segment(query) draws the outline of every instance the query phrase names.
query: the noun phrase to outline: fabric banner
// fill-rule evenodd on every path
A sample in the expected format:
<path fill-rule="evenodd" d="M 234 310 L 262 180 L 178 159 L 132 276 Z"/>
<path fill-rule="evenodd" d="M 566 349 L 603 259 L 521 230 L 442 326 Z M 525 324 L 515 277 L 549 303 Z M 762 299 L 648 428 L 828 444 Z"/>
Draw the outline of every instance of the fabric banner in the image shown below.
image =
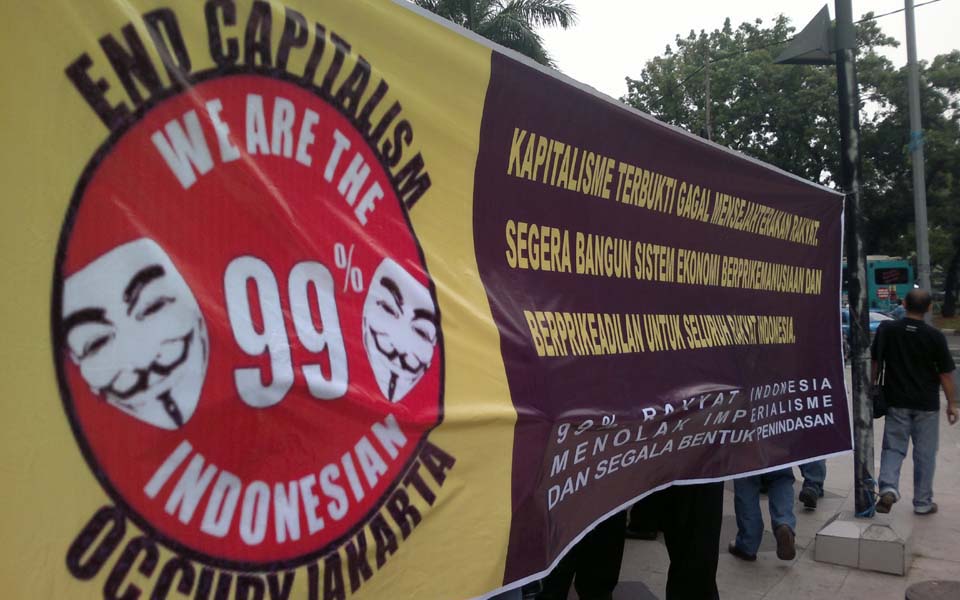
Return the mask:
<path fill-rule="evenodd" d="M 3 365 L 3 582 L 13 598 L 475 598 L 542 575 L 594 524 L 653 490 L 675 483 L 724 479 L 848 451 L 852 443 L 840 346 L 839 297 L 842 196 L 661 123 L 399 1 L 54 0 L 3 5 L 3 151 Z"/>

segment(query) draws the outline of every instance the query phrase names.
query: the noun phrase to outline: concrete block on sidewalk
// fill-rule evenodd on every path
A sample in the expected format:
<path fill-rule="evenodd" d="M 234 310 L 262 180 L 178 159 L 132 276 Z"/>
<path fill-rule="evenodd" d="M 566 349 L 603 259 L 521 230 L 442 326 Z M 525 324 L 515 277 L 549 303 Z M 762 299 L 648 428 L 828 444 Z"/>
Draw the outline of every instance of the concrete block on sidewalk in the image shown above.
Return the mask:
<path fill-rule="evenodd" d="M 912 559 L 910 548 L 910 540 L 911 530 L 909 521 L 895 521 L 888 515 L 877 515 L 872 519 L 857 519 L 849 512 L 841 512 L 836 518 L 825 525 L 816 536 L 815 560 L 865 570 L 876 571 L 904 576 L 909 569 Z"/>
<path fill-rule="evenodd" d="M 859 569 L 883 572 L 898 575 L 906 575 L 912 561 L 911 547 L 910 543 L 912 530 L 909 520 L 895 520 L 888 515 L 877 515 L 874 523 L 864 530 L 861 537 L 860 558 Z"/>
<path fill-rule="evenodd" d="M 827 524 L 818 532 L 816 536 L 814 557 L 816 561 L 856 568 L 859 563 L 859 548 L 861 529 L 857 524 L 841 518 L 843 513 Z"/>

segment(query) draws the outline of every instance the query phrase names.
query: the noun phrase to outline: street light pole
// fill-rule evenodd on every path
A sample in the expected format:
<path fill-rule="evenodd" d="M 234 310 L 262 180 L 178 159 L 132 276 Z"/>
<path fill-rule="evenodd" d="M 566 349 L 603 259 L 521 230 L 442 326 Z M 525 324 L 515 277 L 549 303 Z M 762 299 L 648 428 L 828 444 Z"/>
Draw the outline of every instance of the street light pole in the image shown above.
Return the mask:
<path fill-rule="evenodd" d="M 908 86 L 910 129 L 910 146 L 913 177 L 917 263 L 920 286 L 931 292 L 929 246 L 925 183 L 923 138 L 919 92 L 919 78 L 917 58 L 914 12 L 914 0 L 905 0 L 905 11 L 908 65 Z"/>
<path fill-rule="evenodd" d="M 835 0 L 836 26 L 831 30 L 828 7 L 824 5 L 811 22 L 796 36 L 775 61 L 780 64 L 836 64 L 841 142 L 841 187 L 845 196 L 844 227 L 846 260 L 848 267 L 848 299 L 850 307 L 850 326 L 849 339 L 851 362 L 851 386 L 854 440 L 854 486 L 856 517 L 872 517 L 875 512 L 875 482 L 872 475 L 874 462 L 872 401 L 867 394 L 871 383 L 868 376 L 869 354 L 869 311 L 866 290 L 866 259 L 861 235 L 863 231 L 859 111 L 860 103 L 856 72 L 856 34 L 853 21 L 851 0 Z"/>
<path fill-rule="evenodd" d="M 869 320 L 868 298 L 865 293 L 866 261 L 861 234 L 863 228 L 862 205 L 859 109 L 859 96 L 855 62 L 856 54 L 856 38 L 852 15 L 852 0 L 835 0 L 836 17 L 835 48 L 838 88 L 841 141 L 841 185 L 845 195 L 845 248 L 849 275 L 848 294 L 850 306 L 850 332 L 849 337 L 851 361 L 854 444 L 854 486 L 856 515 L 861 516 L 872 516 L 874 511 L 874 480 L 872 475 L 874 463 L 872 403 L 868 395 L 870 383 L 868 376 Z"/>
<path fill-rule="evenodd" d="M 705 138 L 712 141 L 711 114 L 711 99 L 710 76 L 710 61 L 709 48 L 706 53 L 705 66 Z"/>

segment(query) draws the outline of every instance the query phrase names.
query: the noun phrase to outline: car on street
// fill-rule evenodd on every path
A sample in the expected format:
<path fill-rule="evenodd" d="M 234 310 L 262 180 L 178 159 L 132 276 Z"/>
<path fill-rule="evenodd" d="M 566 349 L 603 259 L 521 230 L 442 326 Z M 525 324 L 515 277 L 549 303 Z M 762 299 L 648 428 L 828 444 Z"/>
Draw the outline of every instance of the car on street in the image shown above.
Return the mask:
<path fill-rule="evenodd" d="M 842 307 L 841 311 L 842 321 L 841 325 L 842 331 L 843 355 L 846 361 L 849 356 L 849 334 L 850 330 L 849 315 L 849 311 L 848 307 Z M 885 321 L 894 320 L 889 315 L 876 311 L 870 311 L 869 331 L 871 335 L 875 334 L 881 322 Z"/>
<path fill-rule="evenodd" d="M 876 311 L 870 311 L 869 316 L 870 321 L 869 326 L 870 333 L 875 334 L 881 322 L 886 321 L 893 320 L 891 317 L 883 313 Z M 841 326 L 843 334 L 845 338 L 849 336 L 850 329 L 849 316 L 849 310 L 846 306 L 841 309 L 842 322 Z"/>

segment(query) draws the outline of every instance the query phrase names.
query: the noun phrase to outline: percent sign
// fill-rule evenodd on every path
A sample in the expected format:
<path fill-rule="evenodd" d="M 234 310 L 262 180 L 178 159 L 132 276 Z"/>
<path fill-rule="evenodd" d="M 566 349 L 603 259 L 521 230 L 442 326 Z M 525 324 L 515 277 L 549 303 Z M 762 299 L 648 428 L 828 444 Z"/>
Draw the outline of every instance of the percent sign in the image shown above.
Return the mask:
<path fill-rule="evenodd" d="M 354 244 L 349 245 L 349 252 L 343 243 L 335 243 L 334 248 L 334 257 L 336 267 L 344 271 L 344 278 L 342 291 L 346 292 L 349 284 L 355 292 L 360 292 L 364 289 L 363 276 L 361 270 L 357 267 L 352 266 L 352 259 L 355 248 Z"/>

